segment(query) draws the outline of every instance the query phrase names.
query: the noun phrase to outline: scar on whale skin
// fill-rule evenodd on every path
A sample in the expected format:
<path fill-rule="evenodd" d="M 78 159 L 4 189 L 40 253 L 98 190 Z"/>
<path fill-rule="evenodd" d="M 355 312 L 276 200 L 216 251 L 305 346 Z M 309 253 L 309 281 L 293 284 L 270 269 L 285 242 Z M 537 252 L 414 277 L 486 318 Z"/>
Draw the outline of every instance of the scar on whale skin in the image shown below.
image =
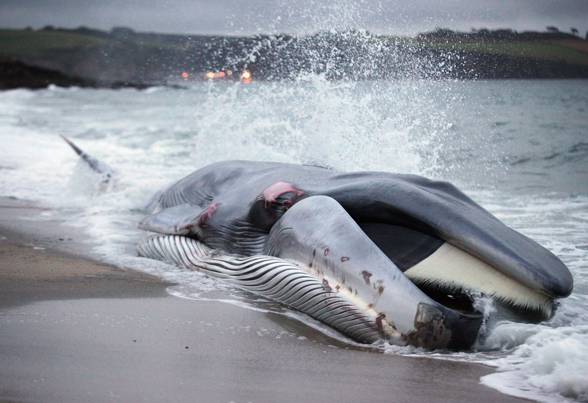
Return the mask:
<path fill-rule="evenodd" d="M 372 275 L 372 273 L 365 270 L 361 272 L 361 273 L 366 284 L 369 285 L 370 283 L 370 279 Z"/>
<path fill-rule="evenodd" d="M 304 196 L 304 191 L 297 188 L 293 185 L 289 183 L 280 181 L 275 183 L 263 191 L 263 196 L 266 207 L 270 204 L 276 202 L 278 197 L 286 193 L 294 193 L 296 197 Z M 290 206 L 294 203 L 290 200 L 287 200 L 283 203 Z"/>
<path fill-rule="evenodd" d="M 220 203 L 216 202 L 215 203 L 211 203 L 202 213 L 199 217 L 198 220 L 198 225 L 201 226 L 205 226 L 210 219 L 218 209 L 220 205 Z"/>

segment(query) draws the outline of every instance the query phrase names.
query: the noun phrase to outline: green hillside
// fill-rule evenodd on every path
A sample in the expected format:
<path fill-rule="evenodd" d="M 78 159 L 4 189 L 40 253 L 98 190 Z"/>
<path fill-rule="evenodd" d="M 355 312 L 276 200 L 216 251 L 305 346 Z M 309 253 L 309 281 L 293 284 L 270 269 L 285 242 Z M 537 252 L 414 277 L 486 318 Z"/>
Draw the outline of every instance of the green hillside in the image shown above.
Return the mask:
<path fill-rule="evenodd" d="M 84 79 L 107 86 L 117 83 L 141 86 L 175 83 L 185 71 L 193 79 L 203 79 L 205 72 L 225 69 L 235 71 L 250 70 L 256 79 L 285 79 L 299 76 L 301 72 L 323 74 L 329 78 L 370 79 L 441 78 L 474 79 L 523 78 L 588 78 L 588 41 L 567 33 L 555 32 L 527 32 L 519 33 L 509 30 L 483 30 L 466 33 L 440 29 L 411 38 L 372 34 L 361 31 L 324 32 L 296 37 L 287 35 L 264 35 L 245 37 L 165 34 L 136 32 L 127 28 L 115 28 L 109 32 L 82 27 L 75 29 L 48 28 L 38 30 L 0 29 L 0 59 L 58 72 L 67 76 Z M 13 68 L 6 65 L 5 72 Z"/>
<path fill-rule="evenodd" d="M 537 41 L 514 41 L 476 42 L 458 42 L 448 43 L 444 42 L 434 43 L 428 43 L 427 46 L 448 50 L 456 50 L 486 54 L 501 55 L 513 57 L 530 58 L 540 60 L 561 61 L 572 64 L 577 64 L 588 65 L 588 51 L 583 51 L 576 47 L 568 40 L 541 40 Z M 586 42 L 579 39 L 578 42 Z"/>
<path fill-rule="evenodd" d="M 26 30 L 14 30 L 0 29 L 0 55 L 15 57 L 31 57 L 50 56 L 55 51 L 88 49 L 94 47 L 103 46 L 110 40 L 105 38 L 79 33 L 72 31 L 42 30 L 38 31 Z"/>

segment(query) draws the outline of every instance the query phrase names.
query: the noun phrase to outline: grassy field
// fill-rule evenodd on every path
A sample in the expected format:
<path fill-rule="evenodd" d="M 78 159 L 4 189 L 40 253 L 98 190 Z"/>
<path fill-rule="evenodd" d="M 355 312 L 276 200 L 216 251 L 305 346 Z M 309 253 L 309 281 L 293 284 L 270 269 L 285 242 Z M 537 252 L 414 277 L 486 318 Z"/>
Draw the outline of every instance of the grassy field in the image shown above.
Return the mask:
<path fill-rule="evenodd" d="M 0 29 L 0 55 L 16 57 L 37 56 L 50 56 L 53 51 L 73 50 L 86 50 L 94 47 L 130 45 L 140 46 L 146 49 L 172 49 L 181 51 L 183 45 L 177 36 L 142 34 L 134 38 L 123 41 L 105 32 L 96 31 L 58 30 L 18 30 Z M 396 42 L 400 44 L 415 44 L 436 49 L 462 51 L 538 59 L 563 61 L 573 64 L 588 65 L 588 41 L 582 40 L 532 41 L 479 41 L 475 42 L 463 41 L 433 41 L 421 42 L 408 38 L 396 38 Z"/>
<path fill-rule="evenodd" d="M 562 61 L 572 64 L 588 65 L 588 48 L 584 46 L 587 41 L 579 40 L 560 40 L 558 41 L 520 41 L 472 42 L 455 42 L 451 43 L 443 42 L 430 42 L 426 46 L 442 49 L 460 51 L 466 51 L 514 57 L 530 58 L 539 60 Z"/>
<path fill-rule="evenodd" d="M 80 50 L 105 45 L 108 41 L 108 39 L 95 36 L 80 34 L 74 32 L 56 31 L 42 31 L 14 30 L 0 29 L 0 55 L 15 57 L 31 57 L 50 56 L 52 52 L 66 50 Z"/>

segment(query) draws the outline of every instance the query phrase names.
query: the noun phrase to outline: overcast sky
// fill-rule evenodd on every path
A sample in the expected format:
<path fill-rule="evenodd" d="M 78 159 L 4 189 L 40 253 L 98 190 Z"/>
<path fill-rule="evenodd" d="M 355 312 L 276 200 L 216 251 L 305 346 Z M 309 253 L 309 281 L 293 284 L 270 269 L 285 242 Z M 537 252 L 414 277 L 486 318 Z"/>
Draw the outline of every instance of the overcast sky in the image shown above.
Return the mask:
<path fill-rule="evenodd" d="M 16 27 L 53 25 L 63 27 L 76 27 L 82 25 L 104 29 L 109 29 L 115 26 L 126 26 L 142 31 L 182 33 L 235 34 L 270 33 L 282 32 L 293 33 L 312 32 L 327 29 L 358 28 L 380 33 L 411 34 L 441 27 L 463 30 L 485 27 L 492 28 L 513 28 L 519 30 L 543 30 L 546 25 L 554 25 L 566 31 L 575 26 L 584 37 L 588 28 L 588 0 L 379 0 L 373 1 L 355 0 L 162 0 L 0 0 L 0 27 Z"/>

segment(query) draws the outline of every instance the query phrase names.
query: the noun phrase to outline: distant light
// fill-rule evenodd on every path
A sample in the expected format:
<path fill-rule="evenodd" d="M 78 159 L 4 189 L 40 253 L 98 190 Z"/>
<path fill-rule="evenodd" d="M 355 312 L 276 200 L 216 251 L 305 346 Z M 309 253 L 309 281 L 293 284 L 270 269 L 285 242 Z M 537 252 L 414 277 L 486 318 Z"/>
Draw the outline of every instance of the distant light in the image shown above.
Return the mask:
<path fill-rule="evenodd" d="M 252 75 L 250 71 L 246 69 L 242 72 L 241 77 L 241 82 L 245 84 L 250 84 L 252 81 Z"/>
<path fill-rule="evenodd" d="M 251 72 L 247 70 L 244 70 L 241 76 L 241 79 L 247 80 L 252 78 Z"/>
<path fill-rule="evenodd" d="M 210 71 L 205 74 L 205 77 L 210 80 L 221 79 L 223 79 L 227 77 L 228 73 L 222 70 L 220 71 Z"/>
<path fill-rule="evenodd" d="M 185 80 L 187 80 L 190 76 L 191 75 L 187 72 L 185 71 L 181 73 L 181 77 Z"/>
<path fill-rule="evenodd" d="M 232 70 L 227 70 L 226 72 L 227 76 L 232 76 L 233 73 Z"/>

